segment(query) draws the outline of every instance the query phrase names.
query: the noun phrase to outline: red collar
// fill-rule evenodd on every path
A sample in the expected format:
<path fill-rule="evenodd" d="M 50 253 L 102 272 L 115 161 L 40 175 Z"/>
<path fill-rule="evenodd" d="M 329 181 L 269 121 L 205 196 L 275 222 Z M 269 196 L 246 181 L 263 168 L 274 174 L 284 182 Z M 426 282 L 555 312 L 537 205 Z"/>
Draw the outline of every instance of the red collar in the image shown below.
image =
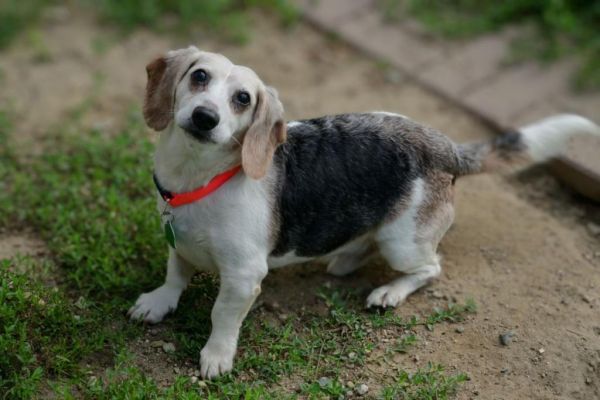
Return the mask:
<path fill-rule="evenodd" d="M 153 177 L 154 182 L 162 198 L 172 207 L 177 207 L 197 201 L 209 195 L 218 189 L 237 174 L 241 170 L 241 165 L 238 165 L 230 169 L 213 177 L 207 184 L 192 191 L 181 193 L 173 193 L 163 188 L 160 184 L 155 173 Z"/>

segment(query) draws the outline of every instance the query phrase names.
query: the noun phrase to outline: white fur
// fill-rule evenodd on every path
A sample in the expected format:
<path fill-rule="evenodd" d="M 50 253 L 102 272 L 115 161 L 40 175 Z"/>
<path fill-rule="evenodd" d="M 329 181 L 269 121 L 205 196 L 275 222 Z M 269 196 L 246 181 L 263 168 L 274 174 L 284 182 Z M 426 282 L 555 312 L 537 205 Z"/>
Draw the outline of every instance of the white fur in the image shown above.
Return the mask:
<path fill-rule="evenodd" d="M 582 135 L 594 135 L 600 137 L 600 127 L 589 120 L 581 116 L 570 114 L 562 114 L 546 118 L 521 128 L 518 130 L 522 133 L 524 142 L 527 146 L 528 152 L 534 161 L 542 162 L 559 155 L 564 151 L 570 139 L 576 136 Z"/>
<path fill-rule="evenodd" d="M 298 127 L 296 126 L 300 126 L 304 123 L 297 121 L 290 121 L 288 122 L 287 123 L 287 127 L 289 128 Z"/>
<path fill-rule="evenodd" d="M 373 111 L 370 113 L 374 114 L 378 114 L 386 116 L 397 117 L 398 117 L 406 119 L 410 119 L 404 115 L 401 114 L 384 111 Z"/>

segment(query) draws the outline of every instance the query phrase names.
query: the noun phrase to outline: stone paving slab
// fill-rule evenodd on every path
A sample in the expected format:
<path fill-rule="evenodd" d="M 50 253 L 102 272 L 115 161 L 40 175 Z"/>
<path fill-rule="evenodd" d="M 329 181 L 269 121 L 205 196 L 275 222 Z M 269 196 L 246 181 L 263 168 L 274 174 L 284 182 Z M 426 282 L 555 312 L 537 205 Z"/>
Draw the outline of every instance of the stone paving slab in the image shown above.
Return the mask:
<path fill-rule="evenodd" d="M 572 94 L 569 87 L 569 79 L 576 66 L 572 61 L 562 61 L 546 67 L 533 62 L 508 67 L 502 65 L 513 37 L 519 32 L 513 28 L 497 34 L 484 36 L 467 42 L 449 42 L 429 39 L 415 20 L 392 24 L 385 24 L 374 0 L 296 0 L 306 19 L 322 29 L 334 33 L 367 54 L 389 63 L 425 86 L 468 110 L 481 118 L 499 131 L 515 128 L 548 115 L 560 112 L 574 112 L 600 123 L 600 94 L 581 96 Z M 551 166 L 551 170 L 560 178 L 583 194 L 600 201 L 600 162 L 596 162 L 596 158 L 600 158 L 600 139 L 585 142 L 577 141 L 568 152 Z"/>
<path fill-rule="evenodd" d="M 325 1 L 311 0 L 297 0 L 295 2 L 303 12 L 305 16 L 313 22 L 328 30 L 332 27 L 337 27 L 346 19 L 356 13 L 366 10 L 370 10 L 374 7 L 375 0 L 329 0 Z"/>
<path fill-rule="evenodd" d="M 419 78 L 440 90 L 447 96 L 460 95 L 471 90 L 475 87 L 483 84 L 489 79 L 498 73 L 499 66 L 503 61 L 511 39 L 515 34 L 515 30 L 507 30 L 498 35 L 486 35 L 456 47 L 446 58 L 430 66 L 418 74 Z"/>
<path fill-rule="evenodd" d="M 499 71 L 496 75 L 484 83 L 477 86 L 465 93 L 461 93 L 461 99 L 467 107 L 482 115 L 504 129 L 516 128 L 515 118 L 522 116 L 524 111 L 536 104 L 540 104 L 550 97 L 557 96 L 568 90 L 568 80 L 574 69 L 574 65 L 568 62 L 562 62 L 551 65 L 547 68 L 531 63 Z"/>
<path fill-rule="evenodd" d="M 390 25 L 382 25 L 379 14 L 376 10 L 372 9 L 358 14 L 349 15 L 346 19 L 339 21 L 336 30 L 337 34 L 373 56 L 391 63 L 395 66 L 401 68 L 411 76 L 416 77 L 415 72 L 443 57 L 444 49 L 431 43 L 416 38 L 398 26 Z"/>

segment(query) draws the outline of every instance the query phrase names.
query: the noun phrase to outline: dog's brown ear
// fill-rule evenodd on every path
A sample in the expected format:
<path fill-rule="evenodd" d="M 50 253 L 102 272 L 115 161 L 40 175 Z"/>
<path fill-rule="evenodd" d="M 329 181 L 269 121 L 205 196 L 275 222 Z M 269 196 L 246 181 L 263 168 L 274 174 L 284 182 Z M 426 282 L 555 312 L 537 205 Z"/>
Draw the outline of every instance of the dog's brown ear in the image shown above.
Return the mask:
<path fill-rule="evenodd" d="M 284 110 L 275 89 L 268 87 L 264 89 L 259 90 L 257 98 L 257 105 L 254 113 L 253 120 L 244 137 L 242 148 L 242 166 L 245 174 L 254 179 L 260 179 L 265 175 L 272 161 L 273 155 L 277 146 L 286 141 L 286 126 L 283 117 Z"/>
<path fill-rule="evenodd" d="M 173 111 L 175 86 L 199 50 L 192 46 L 185 49 L 176 50 L 168 52 L 167 55 L 158 58 L 148 64 L 146 68 L 147 74 L 147 81 L 143 112 L 145 120 L 148 126 L 156 131 L 160 131 L 166 128 L 173 118 L 174 110 Z"/>

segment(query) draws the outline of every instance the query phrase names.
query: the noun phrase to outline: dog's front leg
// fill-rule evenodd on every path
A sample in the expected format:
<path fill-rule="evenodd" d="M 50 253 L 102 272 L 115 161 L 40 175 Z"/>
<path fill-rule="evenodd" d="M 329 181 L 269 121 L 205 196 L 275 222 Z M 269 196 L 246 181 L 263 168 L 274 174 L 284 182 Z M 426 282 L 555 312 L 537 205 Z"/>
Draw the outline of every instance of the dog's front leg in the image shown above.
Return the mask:
<path fill-rule="evenodd" d="M 201 373 L 204 378 L 212 378 L 231 370 L 236 350 L 240 327 L 251 306 L 261 291 L 261 282 L 267 273 L 267 265 L 265 260 L 248 265 L 221 269 L 220 274 L 220 289 L 211 313 L 212 329 L 209 339 L 200 354 Z"/>
<path fill-rule="evenodd" d="M 142 294 L 128 312 L 131 319 L 136 320 L 142 320 L 149 323 L 157 323 L 161 321 L 166 314 L 175 310 L 181 294 L 188 284 L 195 272 L 195 268 L 180 257 L 176 253 L 173 249 L 169 248 L 169 255 L 166 278 L 163 285 L 148 293 Z"/>

